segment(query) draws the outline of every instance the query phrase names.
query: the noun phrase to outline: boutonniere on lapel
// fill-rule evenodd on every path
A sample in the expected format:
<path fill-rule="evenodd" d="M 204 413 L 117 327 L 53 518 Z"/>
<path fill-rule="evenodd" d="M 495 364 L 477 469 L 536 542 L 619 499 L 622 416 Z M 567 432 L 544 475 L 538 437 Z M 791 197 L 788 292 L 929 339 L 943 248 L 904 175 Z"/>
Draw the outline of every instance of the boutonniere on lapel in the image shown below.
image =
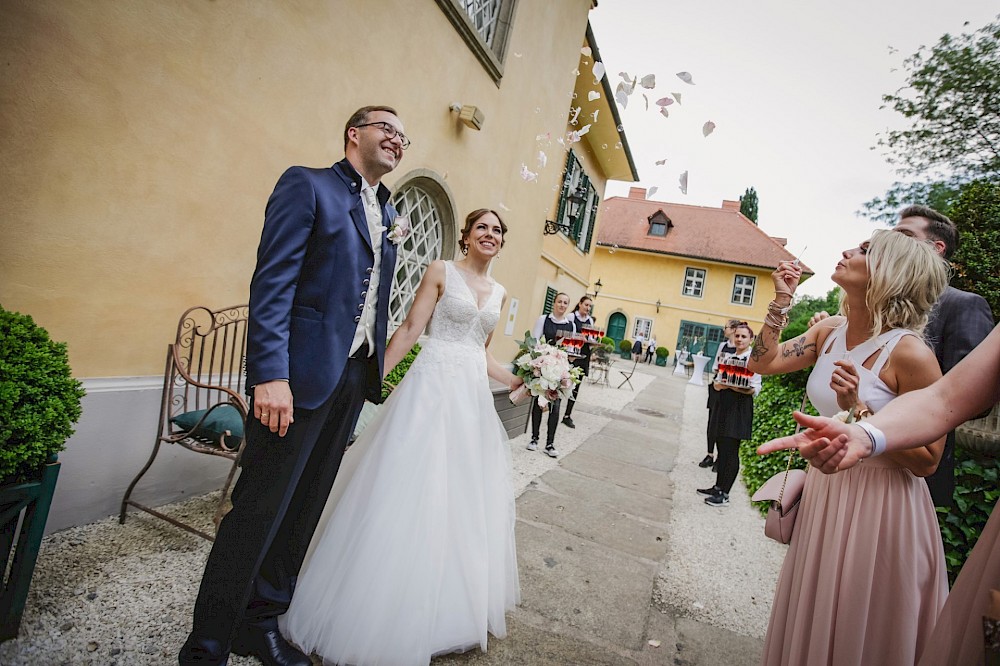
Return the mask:
<path fill-rule="evenodd" d="M 388 228 L 387 239 L 395 245 L 397 245 L 411 233 L 411 226 L 408 217 L 401 215 L 397 215 L 394 220 L 392 225 Z"/>

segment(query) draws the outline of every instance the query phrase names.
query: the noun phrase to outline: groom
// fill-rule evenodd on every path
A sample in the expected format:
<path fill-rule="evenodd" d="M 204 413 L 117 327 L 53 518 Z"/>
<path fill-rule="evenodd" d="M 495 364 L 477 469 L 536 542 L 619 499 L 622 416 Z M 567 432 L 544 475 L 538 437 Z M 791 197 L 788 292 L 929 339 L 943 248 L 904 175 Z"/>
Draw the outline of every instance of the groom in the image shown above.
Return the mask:
<path fill-rule="evenodd" d="M 389 190 L 379 181 L 396 167 L 409 143 L 394 109 L 384 106 L 368 106 L 357 110 L 345 124 L 345 159 L 326 169 L 291 167 L 280 177 L 268 202 L 254 275 L 251 281 L 247 357 L 247 386 L 252 389 L 241 475 L 232 493 L 233 509 L 222 521 L 205 570 L 195 607 L 192 631 L 179 654 L 179 664 L 226 664 L 230 652 L 256 656 L 266 665 L 309 666 L 310 660 L 281 637 L 276 620 L 289 606 L 297 575 L 338 470 L 344 450 L 365 399 L 379 401 L 387 329 L 388 305 L 397 251 L 385 235 L 397 212 L 388 204 Z"/>

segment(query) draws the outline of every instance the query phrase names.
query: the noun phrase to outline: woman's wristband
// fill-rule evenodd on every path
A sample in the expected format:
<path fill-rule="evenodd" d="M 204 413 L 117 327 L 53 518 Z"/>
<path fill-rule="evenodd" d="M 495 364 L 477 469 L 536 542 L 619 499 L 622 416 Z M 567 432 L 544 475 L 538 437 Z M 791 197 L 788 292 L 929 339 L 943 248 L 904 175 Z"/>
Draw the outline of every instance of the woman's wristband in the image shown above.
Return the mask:
<path fill-rule="evenodd" d="M 853 423 L 865 431 L 871 443 L 872 447 L 869 457 L 880 455 L 886 451 L 887 445 L 886 435 L 878 428 L 867 421 L 861 421 Z"/>

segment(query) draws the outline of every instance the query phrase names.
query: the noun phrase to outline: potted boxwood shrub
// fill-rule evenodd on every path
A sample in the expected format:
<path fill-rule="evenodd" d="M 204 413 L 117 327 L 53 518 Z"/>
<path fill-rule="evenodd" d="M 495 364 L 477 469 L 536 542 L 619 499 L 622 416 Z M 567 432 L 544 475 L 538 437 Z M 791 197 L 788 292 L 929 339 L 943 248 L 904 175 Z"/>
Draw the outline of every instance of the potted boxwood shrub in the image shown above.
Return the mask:
<path fill-rule="evenodd" d="M 620 354 L 623 359 L 631 359 L 631 352 L 633 343 L 627 339 L 623 339 L 619 344 L 619 348 Z"/>
<path fill-rule="evenodd" d="M 667 363 L 667 359 L 669 355 L 669 351 L 666 347 L 658 346 L 655 351 L 656 358 L 655 363 L 658 366 L 664 367 Z"/>
<path fill-rule="evenodd" d="M 0 531 L 6 536 L 0 549 L 1 563 L 10 567 L 9 574 L 0 591 L 0 641 L 16 637 L 59 470 L 57 455 L 73 432 L 72 425 L 80 418 L 83 389 L 71 373 L 65 344 L 52 341 L 45 329 L 35 324 L 30 316 L 6 310 L 0 306 Z"/>

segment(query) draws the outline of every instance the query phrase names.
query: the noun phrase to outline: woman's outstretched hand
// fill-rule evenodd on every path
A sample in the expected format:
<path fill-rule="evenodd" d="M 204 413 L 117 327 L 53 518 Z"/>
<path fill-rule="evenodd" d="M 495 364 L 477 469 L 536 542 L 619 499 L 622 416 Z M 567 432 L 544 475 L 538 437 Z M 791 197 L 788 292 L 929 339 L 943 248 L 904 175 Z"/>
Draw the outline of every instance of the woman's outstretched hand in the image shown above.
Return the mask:
<path fill-rule="evenodd" d="M 761 456 L 777 451 L 795 448 L 814 467 L 828 474 L 850 468 L 871 454 L 871 442 L 866 433 L 859 427 L 846 424 L 838 420 L 810 415 L 797 411 L 793 413 L 794 419 L 806 429 L 794 435 L 773 439 L 760 446 L 756 452 Z"/>

